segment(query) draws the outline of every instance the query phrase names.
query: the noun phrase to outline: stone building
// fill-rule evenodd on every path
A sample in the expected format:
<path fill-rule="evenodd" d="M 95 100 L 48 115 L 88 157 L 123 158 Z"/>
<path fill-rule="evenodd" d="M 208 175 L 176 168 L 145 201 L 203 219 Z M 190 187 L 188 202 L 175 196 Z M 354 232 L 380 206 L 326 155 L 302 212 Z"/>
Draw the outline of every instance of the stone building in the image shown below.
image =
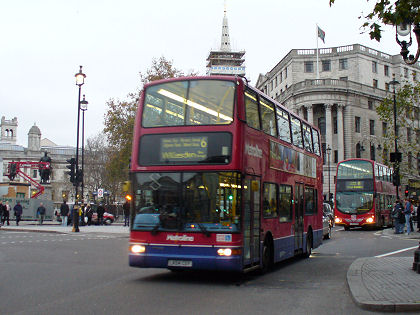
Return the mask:
<path fill-rule="evenodd" d="M 18 162 L 39 162 L 46 151 L 51 160 L 52 171 L 50 175 L 50 182 L 45 185 L 45 193 L 38 198 L 51 200 L 56 204 L 62 203 L 63 195 L 71 202 L 74 197 L 70 194 L 74 191 L 72 184 L 69 181 L 69 176 L 64 172 L 68 171 L 66 160 L 75 156 L 76 149 L 73 147 L 63 146 L 59 146 L 47 138 L 41 139 L 41 132 L 39 127 L 34 124 L 30 129 L 28 133 L 28 143 L 27 147 L 16 144 L 18 122 L 16 117 L 11 120 L 6 120 L 4 115 L 1 120 L 0 161 L 0 197 L 7 198 L 29 198 L 35 191 L 35 187 L 18 175 L 12 182 L 7 176 L 9 162 L 13 161 Z M 26 168 L 23 172 L 38 182 L 41 180 L 39 170 L 35 168 Z"/>
<path fill-rule="evenodd" d="M 382 156 L 389 156 L 389 152 L 384 152 L 382 137 L 387 127 L 385 123 L 381 122 L 376 112 L 376 108 L 385 97 L 392 95 L 393 87 L 390 83 L 393 79 L 394 73 L 396 80 L 403 84 L 417 82 L 420 69 L 418 64 L 411 66 L 405 64 L 400 55 L 391 55 L 357 44 L 345 46 L 317 49 L 293 49 L 284 57 L 268 72 L 259 76 L 256 87 L 314 125 L 318 126 L 321 132 L 323 150 L 325 154 L 327 147 L 331 148 L 330 155 L 324 157 L 324 196 L 330 192 L 334 193 L 334 181 L 336 165 L 341 160 L 358 157 L 372 159 L 383 163 Z M 317 65 L 317 51 L 320 60 Z M 317 66 L 319 70 L 319 77 L 317 77 Z M 413 174 L 419 174 L 416 170 Z"/>

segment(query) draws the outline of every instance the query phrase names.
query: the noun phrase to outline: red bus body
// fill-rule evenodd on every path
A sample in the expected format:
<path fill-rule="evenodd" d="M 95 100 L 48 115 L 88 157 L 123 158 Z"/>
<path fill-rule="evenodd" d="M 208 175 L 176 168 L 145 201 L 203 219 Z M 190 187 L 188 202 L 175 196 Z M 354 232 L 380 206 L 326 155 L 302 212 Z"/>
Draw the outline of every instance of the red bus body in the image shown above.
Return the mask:
<path fill-rule="evenodd" d="M 140 99 L 135 123 L 130 174 L 132 194 L 129 264 L 134 267 L 244 271 L 267 267 L 276 262 L 298 255 L 309 256 L 311 249 L 319 246 L 322 241 L 322 159 L 320 151 L 318 130 L 283 107 L 247 84 L 245 80 L 239 77 L 211 76 L 207 77 L 186 77 L 158 81 L 146 85 Z M 280 139 L 281 125 L 269 123 L 272 110 L 275 118 L 280 114 L 291 123 L 300 124 L 306 147 L 301 148 Z M 251 123 L 252 117 L 262 126 L 269 125 L 265 132 Z M 228 105 L 221 106 L 232 98 L 232 115 L 226 114 Z M 223 90 L 223 93 L 217 93 L 218 101 L 213 100 L 212 90 Z M 165 114 L 166 122 L 153 122 Z M 259 111 L 252 116 L 251 109 L 254 104 Z M 188 119 L 192 121 L 190 125 L 181 125 Z M 191 112 L 184 115 L 182 108 Z M 211 125 L 200 121 L 212 121 Z M 297 142 L 299 135 L 293 137 Z"/>
<path fill-rule="evenodd" d="M 384 226 L 392 226 L 391 212 L 396 199 L 396 192 L 395 187 L 392 182 L 392 169 L 384 165 L 371 160 L 357 158 L 341 161 L 337 166 L 335 199 L 334 204 L 335 224 L 343 226 L 347 231 L 352 227 L 370 227 L 381 228 Z"/>

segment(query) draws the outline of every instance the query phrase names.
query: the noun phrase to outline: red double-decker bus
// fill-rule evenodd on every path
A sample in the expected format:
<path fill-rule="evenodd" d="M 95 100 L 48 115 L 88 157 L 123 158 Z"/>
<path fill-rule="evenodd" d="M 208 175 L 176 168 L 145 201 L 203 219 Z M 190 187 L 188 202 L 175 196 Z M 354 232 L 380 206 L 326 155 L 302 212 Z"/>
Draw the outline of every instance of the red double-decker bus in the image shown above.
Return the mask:
<path fill-rule="evenodd" d="M 203 77 L 185 77 L 158 81 L 145 85 L 139 103 L 134 132 L 130 176 L 133 198 L 131 213 L 129 264 L 134 267 L 150 267 L 176 269 L 198 269 L 247 271 L 259 268 L 266 269 L 276 262 L 299 254 L 309 256 L 312 250 L 322 243 L 322 161 L 320 150 L 319 131 L 248 84 L 244 78 L 224 76 Z"/>
<path fill-rule="evenodd" d="M 396 198 L 396 192 L 395 187 L 392 182 L 392 169 L 386 166 L 371 160 L 361 159 L 348 159 L 341 162 L 337 165 L 335 203 L 334 201 L 335 224 L 344 226 L 345 230 L 349 230 L 352 227 L 373 227 L 380 228 L 386 225 L 392 226 L 391 212 Z"/>

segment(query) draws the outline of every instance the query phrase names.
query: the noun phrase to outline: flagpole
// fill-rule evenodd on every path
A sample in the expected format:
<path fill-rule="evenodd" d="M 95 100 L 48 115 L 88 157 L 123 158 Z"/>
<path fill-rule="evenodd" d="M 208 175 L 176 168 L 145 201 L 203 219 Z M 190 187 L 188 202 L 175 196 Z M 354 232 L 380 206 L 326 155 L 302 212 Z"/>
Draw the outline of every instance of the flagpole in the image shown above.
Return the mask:
<path fill-rule="evenodd" d="M 319 57 L 318 40 L 318 24 L 316 24 L 316 40 L 317 38 L 316 43 L 317 43 L 316 48 L 316 78 L 318 81 L 319 77 Z"/>

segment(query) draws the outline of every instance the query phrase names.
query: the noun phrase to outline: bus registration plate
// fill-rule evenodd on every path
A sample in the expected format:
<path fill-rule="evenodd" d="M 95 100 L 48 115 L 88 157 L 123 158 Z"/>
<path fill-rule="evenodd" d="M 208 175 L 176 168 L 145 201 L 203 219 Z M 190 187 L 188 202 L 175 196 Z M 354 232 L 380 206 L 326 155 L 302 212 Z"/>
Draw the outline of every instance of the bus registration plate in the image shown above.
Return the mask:
<path fill-rule="evenodd" d="M 190 260 L 168 260 L 168 267 L 192 267 L 192 261 Z"/>

